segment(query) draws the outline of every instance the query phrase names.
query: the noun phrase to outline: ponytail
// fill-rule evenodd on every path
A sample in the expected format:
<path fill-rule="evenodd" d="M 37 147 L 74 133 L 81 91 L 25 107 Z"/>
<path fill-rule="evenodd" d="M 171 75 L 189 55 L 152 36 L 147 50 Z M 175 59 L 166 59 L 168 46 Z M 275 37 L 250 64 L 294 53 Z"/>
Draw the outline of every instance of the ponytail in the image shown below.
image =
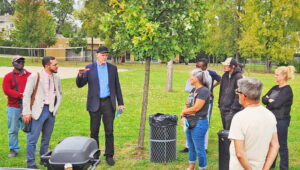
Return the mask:
<path fill-rule="evenodd" d="M 287 81 L 294 79 L 294 74 L 295 70 L 294 66 L 281 66 L 279 67 L 274 71 L 279 72 L 285 76 Z"/>
<path fill-rule="evenodd" d="M 293 80 L 294 78 L 294 74 L 295 70 L 294 66 L 287 66 L 287 79 L 289 80 Z"/>
<path fill-rule="evenodd" d="M 209 86 L 208 73 L 209 75 L 208 71 L 202 71 L 202 69 L 198 68 L 196 68 L 192 70 L 191 73 L 191 74 L 197 78 L 201 84 L 209 89 Z"/>

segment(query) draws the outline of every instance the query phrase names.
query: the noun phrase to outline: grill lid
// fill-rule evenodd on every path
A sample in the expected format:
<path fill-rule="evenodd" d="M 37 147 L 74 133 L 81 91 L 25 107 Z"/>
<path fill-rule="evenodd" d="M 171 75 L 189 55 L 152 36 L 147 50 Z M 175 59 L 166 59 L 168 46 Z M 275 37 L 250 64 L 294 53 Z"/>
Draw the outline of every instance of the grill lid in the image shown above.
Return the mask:
<path fill-rule="evenodd" d="M 87 162 L 93 159 L 93 155 L 98 151 L 98 147 L 97 143 L 94 139 L 86 137 L 68 137 L 64 139 L 55 147 L 55 148 L 52 153 L 49 162 L 51 164 L 64 164 L 68 163 L 75 164 L 82 164 Z"/>

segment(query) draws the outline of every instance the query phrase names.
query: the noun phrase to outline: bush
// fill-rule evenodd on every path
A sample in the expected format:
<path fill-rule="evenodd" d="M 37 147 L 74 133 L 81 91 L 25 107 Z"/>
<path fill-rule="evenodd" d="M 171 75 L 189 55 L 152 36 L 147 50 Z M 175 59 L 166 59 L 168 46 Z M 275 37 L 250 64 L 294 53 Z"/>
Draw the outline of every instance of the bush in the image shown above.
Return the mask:
<path fill-rule="evenodd" d="M 0 40 L 0 46 L 9 46 L 9 47 L 13 45 L 13 42 L 9 40 L 1 39 Z"/>
<path fill-rule="evenodd" d="M 293 60 L 292 60 L 291 64 L 294 66 L 297 73 L 300 73 L 300 59 L 295 59 Z"/>

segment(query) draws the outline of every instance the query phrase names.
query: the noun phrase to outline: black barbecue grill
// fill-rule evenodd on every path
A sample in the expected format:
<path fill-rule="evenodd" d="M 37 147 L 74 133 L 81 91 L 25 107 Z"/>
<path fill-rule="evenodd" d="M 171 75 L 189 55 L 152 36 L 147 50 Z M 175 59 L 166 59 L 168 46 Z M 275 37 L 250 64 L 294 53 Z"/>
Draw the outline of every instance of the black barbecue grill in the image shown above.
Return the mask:
<path fill-rule="evenodd" d="M 73 170 L 85 170 L 92 166 L 91 170 L 92 169 L 96 169 L 95 168 L 100 162 L 100 151 L 98 148 L 97 142 L 94 139 L 86 137 L 68 137 L 64 139 L 55 147 L 54 151 L 50 151 L 45 154 L 41 156 L 41 163 L 49 169 L 47 170 L 64 170 L 65 163 L 66 164 L 72 164 Z"/>

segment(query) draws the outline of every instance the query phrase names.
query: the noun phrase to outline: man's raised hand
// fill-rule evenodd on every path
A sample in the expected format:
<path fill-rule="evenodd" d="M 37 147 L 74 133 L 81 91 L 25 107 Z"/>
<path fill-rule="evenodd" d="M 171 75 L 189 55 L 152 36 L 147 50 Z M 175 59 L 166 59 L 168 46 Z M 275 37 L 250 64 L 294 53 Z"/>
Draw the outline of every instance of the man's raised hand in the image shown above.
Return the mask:
<path fill-rule="evenodd" d="M 78 73 L 79 77 L 82 77 L 82 73 L 83 74 L 91 69 L 88 68 L 86 69 L 79 69 L 79 72 Z"/>

